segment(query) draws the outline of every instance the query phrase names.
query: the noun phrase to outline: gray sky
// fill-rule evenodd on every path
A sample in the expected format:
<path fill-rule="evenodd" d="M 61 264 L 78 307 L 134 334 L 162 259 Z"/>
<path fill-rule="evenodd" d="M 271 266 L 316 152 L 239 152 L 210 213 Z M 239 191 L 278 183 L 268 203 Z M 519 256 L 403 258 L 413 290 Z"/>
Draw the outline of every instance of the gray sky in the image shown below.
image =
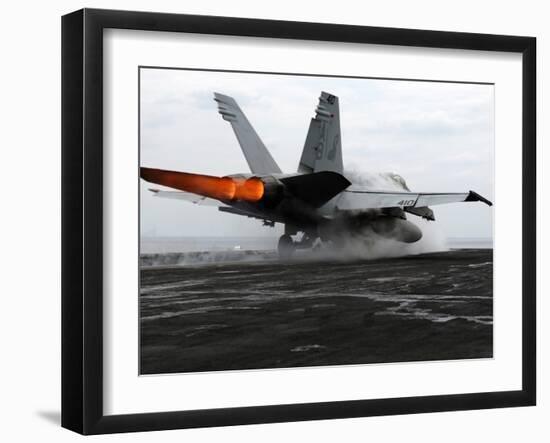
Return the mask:
<path fill-rule="evenodd" d="M 311 119 L 321 90 L 339 96 L 344 168 L 369 172 L 396 172 L 405 178 L 412 191 L 457 192 L 473 190 L 494 201 L 494 87 L 489 85 L 479 85 L 363 79 L 352 79 L 156 69 L 141 69 L 141 166 L 223 176 L 249 170 L 231 127 L 218 113 L 212 92 L 219 92 L 235 98 L 283 171 L 295 173 Z M 219 212 L 215 207 L 196 206 L 190 203 L 153 197 L 147 188 L 156 187 L 141 180 L 141 233 L 145 236 L 277 236 L 281 230 L 263 227 L 260 221 Z M 433 207 L 439 229 L 448 237 L 492 237 L 492 209 L 480 203 L 460 203 Z"/>

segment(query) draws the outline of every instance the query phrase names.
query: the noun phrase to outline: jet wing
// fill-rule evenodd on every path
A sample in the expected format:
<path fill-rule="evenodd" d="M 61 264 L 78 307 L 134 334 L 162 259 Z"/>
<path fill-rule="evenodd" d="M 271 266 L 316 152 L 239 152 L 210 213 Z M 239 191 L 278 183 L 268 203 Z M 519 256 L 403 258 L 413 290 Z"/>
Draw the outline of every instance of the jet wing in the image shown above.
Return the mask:
<path fill-rule="evenodd" d="M 148 189 L 157 197 L 180 200 L 187 201 L 191 203 L 199 205 L 206 206 L 226 207 L 226 205 L 219 201 L 214 199 L 198 195 L 193 193 L 181 191 L 168 191 L 156 189 Z"/>
<path fill-rule="evenodd" d="M 422 208 L 427 206 L 459 202 L 480 201 L 485 203 L 491 207 L 491 202 L 473 191 L 462 193 L 425 193 L 382 191 L 372 191 L 348 189 L 343 191 L 337 198 L 336 205 L 339 210 L 354 210 L 398 207 L 403 209 L 412 208 Z"/>

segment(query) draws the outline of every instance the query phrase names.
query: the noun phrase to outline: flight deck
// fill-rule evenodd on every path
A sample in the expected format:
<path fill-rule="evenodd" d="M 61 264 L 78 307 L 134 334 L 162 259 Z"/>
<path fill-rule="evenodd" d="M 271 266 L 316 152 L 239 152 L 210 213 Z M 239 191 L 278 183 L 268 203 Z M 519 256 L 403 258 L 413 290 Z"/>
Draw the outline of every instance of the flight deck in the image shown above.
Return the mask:
<path fill-rule="evenodd" d="M 462 249 L 406 257 L 371 260 L 305 260 L 279 261 L 273 251 L 231 251 L 229 256 L 211 258 L 213 253 L 159 254 L 143 254 L 140 259 L 140 374 L 276 368 L 457 359 L 491 358 L 493 354 L 493 249 Z"/>

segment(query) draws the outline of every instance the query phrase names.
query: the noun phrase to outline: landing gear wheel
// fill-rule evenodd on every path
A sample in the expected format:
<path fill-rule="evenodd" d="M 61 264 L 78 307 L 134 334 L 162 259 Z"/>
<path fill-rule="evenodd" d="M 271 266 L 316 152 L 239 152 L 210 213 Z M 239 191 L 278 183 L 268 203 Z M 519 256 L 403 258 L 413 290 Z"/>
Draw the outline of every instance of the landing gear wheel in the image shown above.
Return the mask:
<path fill-rule="evenodd" d="M 291 258 L 295 250 L 295 246 L 293 241 L 290 235 L 286 234 L 280 237 L 278 244 L 278 250 L 279 258 L 283 260 L 287 260 Z"/>

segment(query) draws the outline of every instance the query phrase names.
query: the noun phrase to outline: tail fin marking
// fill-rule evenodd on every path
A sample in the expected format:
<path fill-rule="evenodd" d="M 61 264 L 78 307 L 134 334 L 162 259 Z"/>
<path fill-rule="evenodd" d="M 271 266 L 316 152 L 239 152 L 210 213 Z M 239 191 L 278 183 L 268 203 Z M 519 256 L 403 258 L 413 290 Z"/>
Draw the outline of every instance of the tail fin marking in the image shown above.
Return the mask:
<path fill-rule="evenodd" d="M 298 169 L 298 172 L 307 173 L 325 171 L 330 171 L 339 173 L 343 173 L 343 167 L 341 143 L 341 136 L 339 116 L 339 104 L 338 97 L 323 91 L 319 99 L 319 103 L 316 109 L 316 115 L 311 121 L 302 153 Z"/>

